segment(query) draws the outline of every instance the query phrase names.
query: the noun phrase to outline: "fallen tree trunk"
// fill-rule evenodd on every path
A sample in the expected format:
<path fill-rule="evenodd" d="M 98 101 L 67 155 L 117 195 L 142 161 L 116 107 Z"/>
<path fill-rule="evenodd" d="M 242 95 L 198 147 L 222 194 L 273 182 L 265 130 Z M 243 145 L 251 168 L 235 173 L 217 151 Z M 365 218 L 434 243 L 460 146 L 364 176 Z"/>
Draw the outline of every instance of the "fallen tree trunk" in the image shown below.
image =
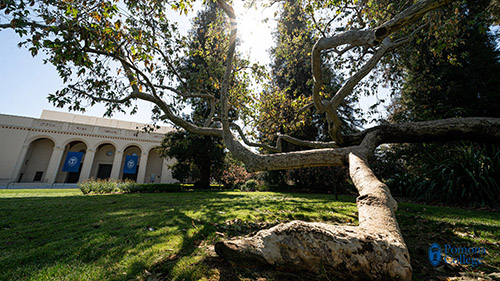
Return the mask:
<path fill-rule="evenodd" d="M 276 266 L 327 274 L 338 279 L 357 280 L 376 279 L 388 279 L 411 280 L 412 272 L 408 251 L 395 217 L 395 212 L 397 205 L 386 185 L 377 179 L 367 164 L 366 158 L 362 151 L 357 151 L 349 154 L 349 169 L 350 175 L 359 193 L 357 204 L 359 216 L 359 226 L 338 226 L 322 223 L 311 223 L 296 221 L 278 225 L 272 228 L 258 232 L 254 237 L 240 238 L 217 243 L 214 248 L 219 256 L 238 262 L 267 264 Z"/>

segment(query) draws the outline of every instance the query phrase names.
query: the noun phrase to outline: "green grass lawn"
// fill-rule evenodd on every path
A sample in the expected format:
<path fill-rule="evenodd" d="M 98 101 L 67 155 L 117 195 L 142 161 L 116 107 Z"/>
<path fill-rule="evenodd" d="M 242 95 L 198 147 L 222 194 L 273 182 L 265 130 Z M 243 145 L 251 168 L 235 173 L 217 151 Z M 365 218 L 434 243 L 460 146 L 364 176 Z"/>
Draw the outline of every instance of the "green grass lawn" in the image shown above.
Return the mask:
<path fill-rule="evenodd" d="M 337 202 L 332 195 L 297 194 L 262 192 L 198 192 L 142 194 L 83 195 L 77 190 L 54 190 L 0 190 L 0 280 L 215 280 L 256 280 L 260 278 L 284 280 L 303 279 L 302 273 L 276 272 L 270 269 L 249 269 L 228 263 L 214 256 L 211 245 L 224 238 L 249 234 L 278 223 L 297 219 L 309 221 L 321 221 L 337 224 L 357 224 L 355 197 L 341 197 Z M 500 271 L 500 213 L 401 203 L 397 215 L 412 257 L 415 279 L 426 279 L 430 276 L 456 276 L 462 274 L 477 275 Z M 433 242 L 471 247 L 485 247 L 489 253 L 483 256 L 486 264 L 475 268 L 443 265 L 433 268 L 427 260 L 427 249 Z"/>

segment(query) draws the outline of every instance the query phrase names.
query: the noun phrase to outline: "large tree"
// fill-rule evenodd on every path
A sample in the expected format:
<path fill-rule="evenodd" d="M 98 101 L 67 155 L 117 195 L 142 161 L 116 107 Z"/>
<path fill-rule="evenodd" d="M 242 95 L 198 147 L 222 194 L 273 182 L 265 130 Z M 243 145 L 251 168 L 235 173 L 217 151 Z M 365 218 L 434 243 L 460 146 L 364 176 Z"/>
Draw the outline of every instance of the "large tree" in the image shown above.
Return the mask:
<path fill-rule="evenodd" d="M 228 22 L 224 16 L 223 12 L 218 9 L 216 3 L 211 3 L 199 11 L 193 21 L 193 26 L 188 33 L 186 53 L 178 68 L 178 72 L 186 79 L 176 87 L 180 91 L 203 92 L 218 95 L 218 84 L 224 73 L 224 59 L 228 43 L 227 32 Z M 220 138 L 215 137 L 192 134 L 184 130 L 168 133 L 159 148 L 164 157 L 176 158 L 177 162 L 172 167 L 173 177 L 182 182 L 195 179 L 195 187 L 209 188 L 214 175 L 221 175 L 224 162 L 224 148 Z M 190 114 L 186 114 L 186 119 L 201 127 L 207 119 L 216 112 L 215 103 L 209 105 L 199 98 L 187 100 L 191 110 Z M 244 86 L 244 81 L 235 81 L 232 85 Z M 183 101 L 181 96 L 179 101 Z"/>
<path fill-rule="evenodd" d="M 251 98 L 242 94 L 237 87 L 229 87 L 236 77 L 249 74 L 247 69 L 235 68 L 237 21 L 233 7 L 223 0 L 216 1 L 231 22 L 223 79 L 218 81 L 219 89 L 217 94 L 179 90 L 176 86 L 186 79 L 177 71 L 182 55 L 182 38 L 176 35 L 176 26 L 168 20 L 167 11 L 173 9 L 189 12 L 189 0 L 165 1 L 126 1 L 120 8 L 110 1 L 95 0 L 83 1 L 2 1 L 0 7 L 4 14 L 0 28 L 11 28 L 22 34 L 29 35 L 27 45 L 33 54 L 42 51 L 47 52 L 48 60 L 56 66 L 66 86 L 48 98 L 56 104 L 78 110 L 82 108 L 82 101 L 103 102 L 111 112 L 129 106 L 134 99 L 146 100 L 156 105 L 159 120 L 168 120 L 192 133 L 220 137 L 232 155 L 244 162 L 250 171 L 259 171 L 318 166 L 348 166 L 350 175 L 359 193 L 357 200 L 360 226 L 337 226 L 321 223 L 292 222 L 261 231 L 253 237 L 232 240 L 218 243 L 215 248 L 218 254 L 229 259 L 259 262 L 314 271 L 325 271 L 334 276 L 353 279 L 390 279 L 411 280 L 412 273 L 409 254 L 395 216 L 397 205 L 386 185 L 378 180 L 367 162 L 377 146 L 384 143 L 394 143 L 465 139 L 477 141 L 500 141 L 500 119 L 482 117 L 456 118 L 377 126 L 356 134 L 343 134 L 341 130 L 342 123 L 338 113 L 339 106 L 353 91 L 360 81 L 374 69 L 385 55 L 409 41 L 411 36 L 421 29 L 421 18 L 449 3 L 453 0 L 426 0 L 398 6 L 397 12 L 378 21 L 374 20 L 372 1 L 311 1 L 310 12 L 322 8 L 327 10 L 316 13 L 316 25 L 322 34 L 311 50 L 313 86 L 313 105 L 318 113 L 325 114 L 331 141 L 325 142 L 300 140 L 286 135 L 280 136 L 275 146 L 253 143 L 246 138 L 236 120 L 245 118 Z M 325 96 L 322 75 L 323 56 L 325 52 L 334 52 L 338 58 L 361 54 L 350 76 L 336 92 Z M 218 110 L 200 126 L 182 118 L 177 110 L 179 104 L 172 96 L 188 98 L 203 98 L 211 105 L 218 105 Z M 301 151 L 260 155 L 241 143 L 232 131 L 238 132 L 245 143 L 279 152 L 282 140 L 312 148 Z M 345 24 L 344 28 L 329 28 L 335 15 L 346 15 L 340 22 Z"/>

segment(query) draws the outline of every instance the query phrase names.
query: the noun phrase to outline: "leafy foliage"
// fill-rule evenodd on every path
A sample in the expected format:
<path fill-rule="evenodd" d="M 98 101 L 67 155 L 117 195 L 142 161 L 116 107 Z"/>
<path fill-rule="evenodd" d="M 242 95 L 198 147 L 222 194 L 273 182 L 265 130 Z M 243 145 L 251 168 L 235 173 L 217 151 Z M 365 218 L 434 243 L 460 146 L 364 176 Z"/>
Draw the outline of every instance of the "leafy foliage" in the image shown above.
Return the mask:
<path fill-rule="evenodd" d="M 270 52 L 272 60 L 270 84 L 261 95 L 259 106 L 260 113 L 257 128 L 260 134 L 260 139 L 264 142 L 272 142 L 277 134 L 287 134 L 297 138 L 309 140 L 325 140 L 329 138 L 327 133 L 328 127 L 327 123 L 323 116 L 312 109 L 303 110 L 312 103 L 312 89 L 313 83 L 311 69 L 311 51 L 318 36 L 308 24 L 311 18 L 304 10 L 307 1 L 283 1 L 279 11 L 278 25 L 274 35 L 276 45 Z M 310 186 L 316 190 L 332 188 L 340 178 L 324 177 L 325 173 L 319 168 L 310 168 L 303 171 L 299 169 L 289 173 L 278 171 L 269 172 L 264 177 L 268 184 L 284 185 L 288 182 L 294 182 L 302 188 L 305 182 L 310 182 Z M 354 117 L 356 113 L 352 106 L 353 99 L 349 99 L 340 109 L 341 115 L 345 121 L 344 132 L 354 132 L 356 126 L 360 124 Z M 326 97 L 338 90 L 342 78 L 326 66 L 323 69 L 323 78 L 325 82 L 323 93 Z M 283 151 L 291 151 L 305 149 L 285 142 L 283 146 Z M 334 175 L 341 174 L 345 177 L 345 169 L 329 168 L 336 171 Z M 316 185 L 319 181 L 322 185 Z M 329 183 L 327 179 L 333 180 Z"/>
<path fill-rule="evenodd" d="M 258 181 L 254 179 L 249 179 L 251 180 L 246 181 L 244 185 L 241 188 L 242 190 L 247 191 L 256 191 L 258 187 Z"/>
<path fill-rule="evenodd" d="M 182 40 L 174 23 L 170 22 L 165 12 L 170 5 L 162 1 L 126 1 L 120 6 L 114 1 L 95 0 L 87 1 L 46 1 L 33 1 L 29 7 L 25 1 L 8 1 L 3 10 L 11 19 L 11 24 L 19 35 L 28 35 L 27 39 L 20 44 L 27 46 L 34 56 L 41 51 L 47 54 L 46 61 L 56 66 L 60 76 L 65 84 L 65 88 L 49 96 L 49 101 L 59 107 L 67 106 L 71 110 L 85 111 L 87 99 L 91 105 L 102 101 L 107 107 L 107 115 L 111 115 L 114 111 L 123 111 L 128 107 L 133 106 L 130 99 L 121 103 L 111 102 L 125 98 L 129 94 L 131 86 L 137 87 L 137 91 L 152 90 L 154 84 L 160 84 L 166 79 L 172 79 L 172 74 L 165 70 L 164 65 L 169 65 L 171 57 L 180 54 L 176 50 L 180 48 Z M 163 95 L 164 91 L 158 91 L 157 95 Z M 31 27 L 31 31 L 27 27 Z"/>
<path fill-rule="evenodd" d="M 78 183 L 78 188 L 79 187 L 83 194 L 98 194 L 121 193 L 149 193 L 172 192 L 180 192 L 186 189 L 180 184 L 139 184 L 132 181 L 120 181 L 109 179 L 104 180 L 100 179 L 90 179 L 83 182 Z"/>
<path fill-rule="evenodd" d="M 252 174 L 248 173 L 245 168 L 243 163 L 233 158 L 229 152 L 224 159 L 225 165 L 220 181 L 225 187 L 239 187 L 252 178 Z"/>
<path fill-rule="evenodd" d="M 140 184 L 135 183 L 122 187 L 121 188 L 124 193 L 155 193 L 174 192 L 178 192 L 185 191 L 187 187 L 180 185 L 182 184 Z"/>
<path fill-rule="evenodd" d="M 193 82 L 200 80 L 219 92 L 222 78 L 221 71 L 226 60 L 225 53 L 229 45 L 228 22 L 219 14 L 214 22 L 206 29 L 206 40 L 193 49 L 193 43 L 199 38 L 183 36 L 178 28 L 178 23 L 171 18 L 172 11 L 179 11 L 182 15 L 191 12 L 193 1 L 161 1 L 155 0 L 122 2 L 101 0 L 81 1 L 1 1 L 0 11 L 5 14 L 8 24 L 0 23 L 0 28 L 12 28 L 25 39 L 20 45 L 27 47 L 34 56 L 41 52 L 46 54 L 46 61 L 54 65 L 64 83 L 64 88 L 48 96 L 49 101 L 57 107 L 66 107 L 70 110 L 85 112 L 86 107 L 102 102 L 107 108 L 105 115 L 110 116 L 115 112 L 126 112 L 135 113 L 137 109 L 134 100 L 141 99 L 154 102 L 153 120 L 165 120 L 164 114 L 180 114 L 187 100 L 185 91 L 195 89 L 212 91 Z M 237 59 L 234 72 L 231 103 L 235 110 L 240 109 L 242 118 L 249 107 L 241 106 L 251 100 L 246 82 L 251 80 L 252 70 L 260 68 L 242 59 Z M 192 70 L 180 71 L 181 66 L 186 62 L 185 58 L 194 55 L 204 56 L 206 64 L 191 63 L 192 67 L 206 73 L 206 77 L 191 77 Z M 206 1 L 208 6 L 214 6 L 213 1 Z M 243 69 L 251 71 L 237 71 Z"/>
<path fill-rule="evenodd" d="M 296 187 L 316 192 L 332 192 L 336 194 L 349 194 L 356 190 L 355 189 L 348 175 L 347 168 L 343 167 L 316 167 L 314 168 L 307 168 L 290 170 L 289 172 L 290 178 Z"/>
<path fill-rule="evenodd" d="M 393 62 L 401 71 L 401 88 L 396 93 L 390 109 L 389 122 L 402 122 L 432 120 L 439 118 L 482 116 L 499 117 L 500 99 L 500 79 L 500 54 L 496 46 L 497 35 L 488 31 L 492 19 L 485 11 L 489 1 L 462 1 L 454 6 L 444 8 L 445 13 L 429 15 L 433 17 L 438 17 L 443 26 L 430 25 L 422 29 L 422 34 L 405 47 L 397 50 L 397 59 Z M 498 205 L 494 200 L 500 195 L 498 188 L 499 180 L 494 174 L 499 172 L 495 164 L 498 149 L 479 145 L 455 143 L 450 144 L 402 145 L 391 145 L 383 158 L 386 171 L 381 171 L 396 193 L 422 200 L 448 202 L 453 203 Z"/>
<path fill-rule="evenodd" d="M 454 10 L 450 7 L 445 9 L 450 16 L 443 16 L 442 21 L 446 22 L 448 27 L 452 22 L 455 32 L 448 32 L 444 35 L 436 30 L 434 26 L 429 26 L 423 30 L 425 36 L 417 38 L 405 47 L 398 51 L 400 67 L 405 70 L 404 83 L 392 106 L 390 121 L 394 122 L 431 120 L 441 118 L 480 116 L 499 117 L 500 97 L 500 78 L 500 51 L 496 48 L 498 35 L 487 31 L 491 23 L 491 19 L 485 11 L 489 1 L 476 0 L 464 2 Z M 454 36 L 458 32 L 459 36 L 455 38 L 445 39 Z"/>
<path fill-rule="evenodd" d="M 175 158 L 178 161 L 170 167 L 174 178 L 182 182 L 186 182 L 193 180 L 198 182 L 200 188 L 209 188 L 211 180 L 219 181 L 224 165 L 224 150 L 222 142 L 219 138 L 195 135 L 185 131 L 180 130 L 167 133 L 161 145 L 158 149 L 163 157 Z"/>
<path fill-rule="evenodd" d="M 387 183 L 396 194 L 430 202 L 444 202 L 459 205 L 491 206 L 496 207 L 500 206 L 500 150 L 494 146 L 489 145 L 478 145 L 468 143 L 464 144 L 447 145 L 443 148 L 439 145 L 424 145 L 416 151 L 425 154 L 423 158 L 413 162 L 412 166 L 403 167 L 387 179 Z M 396 153 L 389 151 L 394 155 L 388 159 L 395 157 Z"/>
<path fill-rule="evenodd" d="M 186 52 L 180 60 L 178 70 L 179 76 L 184 77 L 177 90 L 187 93 L 202 93 L 211 95 L 215 98 L 208 100 L 200 98 L 189 99 L 188 103 L 192 110 L 191 119 L 197 125 L 201 126 L 208 121 L 220 120 L 220 104 L 216 102 L 220 97 L 220 92 L 223 82 L 225 70 L 225 64 L 228 49 L 231 42 L 229 31 L 230 24 L 223 13 L 214 2 L 210 2 L 201 10 L 193 20 L 193 24 L 185 41 Z M 248 122 L 255 112 L 252 111 L 253 95 L 250 89 L 250 83 L 255 75 L 259 73 L 259 66 L 253 65 L 236 52 L 234 64 L 235 71 L 229 86 L 231 113 L 234 117 L 238 113 L 242 120 Z M 176 98 L 178 102 L 186 101 L 185 97 L 180 96 Z"/>
<path fill-rule="evenodd" d="M 83 194 L 102 194 L 122 192 L 129 189 L 131 185 L 136 183 L 132 181 L 122 181 L 111 179 L 89 179 L 77 184 Z"/>

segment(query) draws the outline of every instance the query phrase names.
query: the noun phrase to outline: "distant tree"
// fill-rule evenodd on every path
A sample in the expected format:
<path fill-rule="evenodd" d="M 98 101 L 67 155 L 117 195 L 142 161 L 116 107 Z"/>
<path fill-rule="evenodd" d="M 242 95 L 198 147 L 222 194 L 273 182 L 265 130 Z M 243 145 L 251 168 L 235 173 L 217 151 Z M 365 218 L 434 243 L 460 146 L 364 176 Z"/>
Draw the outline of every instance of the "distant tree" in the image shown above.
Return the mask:
<path fill-rule="evenodd" d="M 260 114 L 257 124 L 260 140 L 264 142 L 273 142 L 277 134 L 284 134 L 297 138 L 314 141 L 326 141 L 328 137 L 328 124 L 323 115 L 315 112 L 312 108 L 312 78 L 310 53 L 318 36 L 308 24 L 310 17 L 304 10 L 306 1 L 285 0 L 280 2 L 278 13 L 277 27 L 274 33 L 275 46 L 270 50 L 271 64 L 270 84 L 261 94 L 259 105 Z M 314 190 L 326 190 L 334 188 L 334 184 L 328 180 L 332 178 L 327 175 L 333 170 L 346 171 L 336 167 L 324 168 L 309 168 L 303 171 L 299 169 L 290 172 L 280 171 L 267 172 L 264 178 L 268 183 L 282 185 L 291 182 L 304 188 L 304 183 L 309 182 Z M 353 133 L 360 122 L 355 119 L 355 110 L 352 104 L 355 99 L 347 99 L 339 108 L 343 122 L 342 131 L 346 133 Z M 324 93 L 331 93 L 337 91 L 342 79 L 330 68 L 324 65 L 323 70 Z M 306 149 L 302 146 L 286 142 L 282 146 L 282 151 L 294 151 Z M 303 110 L 309 106 L 308 110 Z M 317 185 L 312 183 L 322 183 Z"/>
<path fill-rule="evenodd" d="M 225 69 L 223 62 L 227 52 L 228 44 L 228 23 L 222 11 L 218 9 L 217 4 L 212 2 L 204 7 L 193 20 L 193 25 L 188 34 L 189 39 L 185 42 L 186 50 L 186 56 L 180 61 L 177 70 L 181 77 L 185 77 L 176 89 L 180 92 L 186 92 L 205 93 L 218 96 Z M 219 181 L 224 164 L 224 146 L 220 139 L 208 136 L 202 136 L 190 133 L 184 130 L 180 130 L 167 134 L 161 146 L 160 150 L 165 157 L 175 158 L 177 162 L 172 166 L 173 177 L 182 182 L 193 180 L 197 187 L 209 188 L 211 180 Z M 213 102 L 207 103 L 203 98 L 195 98 L 187 100 L 190 106 L 191 112 L 184 118 L 201 127 L 207 122 L 212 122 L 218 113 L 217 105 Z M 232 84 L 232 88 L 245 89 L 246 83 L 236 79 Z M 181 96 L 178 98 L 180 103 L 185 98 Z M 247 62 L 240 60 L 238 64 Z"/>
<path fill-rule="evenodd" d="M 187 182 L 191 180 L 195 181 L 195 187 L 204 188 L 209 188 L 211 181 L 219 181 L 224 168 L 224 160 L 225 154 L 223 144 L 220 139 L 208 136 L 199 136 L 182 130 L 169 132 L 158 149 L 163 157 L 175 158 L 176 163 L 171 166 L 173 177 L 181 182 Z"/>
<path fill-rule="evenodd" d="M 275 46 L 270 50 L 271 61 L 271 72 L 269 85 L 261 94 L 259 105 L 260 114 L 257 126 L 261 141 L 273 142 L 276 134 L 287 134 L 297 138 L 322 141 L 328 139 L 328 122 L 323 116 L 311 110 L 312 106 L 313 82 L 311 64 L 311 50 L 319 36 L 308 24 L 310 17 L 304 9 L 305 1 L 297 1 L 288 0 L 280 2 L 278 23 L 274 35 Z M 355 109 L 351 106 L 355 99 L 347 99 L 340 107 L 343 124 L 343 132 L 352 134 L 360 123 L 355 118 Z M 342 79 L 329 66 L 322 66 L 323 82 L 323 94 L 327 96 L 339 89 Z M 283 143 L 283 151 L 290 151 L 304 148 L 290 143 Z"/>
<path fill-rule="evenodd" d="M 400 92 L 396 93 L 395 100 L 391 109 L 390 121 L 394 122 L 423 121 L 439 118 L 468 117 L 473 116 L 500 117 L 500 60 L 500 51 L 498 47 L 498 35 L 489 30 L 492 24 L 492 19 L 486 11 L 490 1 L 482 0 L 474 0 L 461 3 L 459 7 L 454 8 L 448 7 L 444 9 L 450 14 L 454 15 L 453 28 L 458 29 L 460 35 L 456 38 L 448 39 L 449 44 L 444 45 L 443 38 L 435 32 L 435 26 L 426 26 L 421 32 L 427 35 L 413 39 L 412 43 L 397 51 L 399 67 L 404 70 Z"/>

